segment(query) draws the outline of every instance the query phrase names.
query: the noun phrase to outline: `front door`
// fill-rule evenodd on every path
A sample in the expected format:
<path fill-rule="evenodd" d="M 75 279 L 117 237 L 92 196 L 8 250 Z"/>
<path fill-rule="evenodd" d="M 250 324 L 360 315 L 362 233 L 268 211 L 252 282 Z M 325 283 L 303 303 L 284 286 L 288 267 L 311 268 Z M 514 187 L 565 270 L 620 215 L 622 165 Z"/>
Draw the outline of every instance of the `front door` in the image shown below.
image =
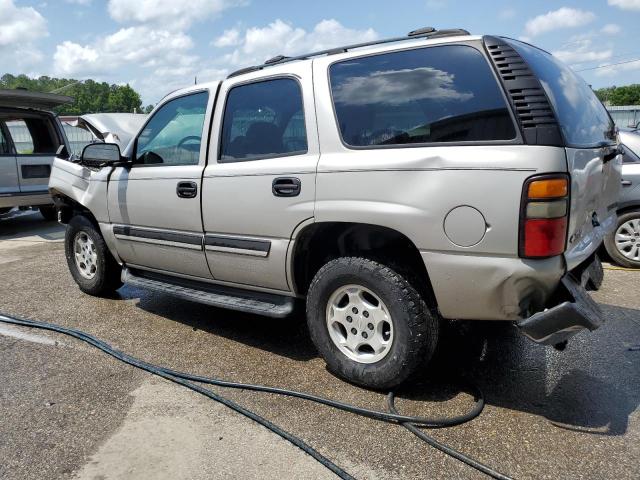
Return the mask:
<path fill-rule="evenodd" d="M 207 135 L 203 133 L 210 117 L 209 90 L 203 90 L 169 99 L 155 111 L 137 138 L 133 153 L 133 167 L 118 167 L 111 176 L 108 194 L 109 215 L 116 240 L 117 253 L 127 265 L 171 273 L 207 278 L 211 276 L 205 259 L 202 245 L 201 194 L 201 178 L 205 163 Z"/>
<path fill-rule="evenodd" d="M 291 290 L 286 271 L 287 250 L 296 227 L 313 216 L 315 196 L 315 179 L 319 153 L 310 61 L 298 65 L 290 64 L 285 67 L 270 67 L 270 78 L 253 81 L 234 79 L 224 81 L 219 94 L 221 108 L 216 111 L 213 127 L 215 138 L 209 153 L 209 164 L 205 171 L 203 182 L 203 217 L 206 255 L 214 278 L 219 281 L 283 291 Z"/>

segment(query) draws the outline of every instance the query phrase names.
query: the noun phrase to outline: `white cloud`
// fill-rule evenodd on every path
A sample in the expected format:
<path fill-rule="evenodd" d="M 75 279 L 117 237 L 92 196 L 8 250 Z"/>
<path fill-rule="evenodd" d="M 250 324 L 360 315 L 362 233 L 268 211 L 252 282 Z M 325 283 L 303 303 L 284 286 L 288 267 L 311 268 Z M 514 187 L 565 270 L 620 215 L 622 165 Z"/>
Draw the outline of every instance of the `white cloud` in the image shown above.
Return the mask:
<path fill-rule="evenodd" d="M 565 7 L 561 8 L 535 17 L 527 21 L 525 28 L 527 35 L 531 37 L 554 30 L 565 28 L 572 28 L 586 25 L 592 21 L 597 17 L 592 12 Z"/>
<path fill-rule="evenodd" d="M 87 6 L 91 4 L 92 2 L 92 0 L 65 0 L 67 3 L 80 5 L 83 6 Z"/>
<path fill-rule="evenodd" d="M 640 10 L 640 0 L 608 0 L 608 4 L 611 6 L 615 6 L 621 9 L 626 10 Z"/>
<path fill-rule="evenodd" d="M 28 69 L 42 61 L 43 55 L 36 45 L 37 40 L 48 35 L 47 24 L 43 16 L 33 7 L 19 7 L 15 5 L 13 0 L 0 0 L 0 64 L 5 71 L 21 72 Z"/>
<path fill-rule="evenodd" d="M 601 32 L 604 34 L 611 35 L 615 35 L 621 32 L 621 28 L 619 25 L 615 24 L 606 24 L 603 28 L 602 26 Z"/>
<path fill-rule="evenodd" d="M 239 41 L 238 48 L 223 57 L 224 62 L 232 66 L 245 66 L 250 64 L 261 63 L 267 59 L 276 55 L 281 54 L 289 56 L 314 51 L 321 50 L 348 44 L 375 40 L 378 36 L 374 29 L 356 30 L 347 28 L 334 19 L 322 20 L 309 33 L 301 28 L 293 26 L 279 19 L 262 28 L 254 27 L 247 29 Z"/>
<path fill-rule="evenodd" d="M 569 64 L 574 64 L 588 62 L 604 61 L 610 58 L 613 54 L 613 50 L 610 48 L 605 49 L 601 43 L 595 48 L 592 40 L 597 34 L 592 32 L 571 37 L 570 42 L 565 47 L 572 45 L 574 48 L 564 48 L 552 52 L 554 56 Z"/>
<path fill-rule="evenodd" d="M 202 21 L 219 14 L 229 8 L 245 4 L 245 0 L 185 0 L 181 1 L 175 0 L 109 0 L 108 9 L 110 16 L 115 20 L 121 23 L 130 23 L 134 22 L 145 23 L 150 23 L 174 30 L 184 30 L 197 21 Z"/>
<path fill-rule="evenodd" d="M 178 67 L 189 61 L 193 62 L 194 58 L 185 54 L 193 45 L 191 38 L 182 32 L 172 32 L 165 30 L 157 30 L 144 26 L 138 26 L 121 29 L 91 44 L 83 45 L 69 41 L 57 45 L 54 55 L 54 68 L 57 74 L 84 77 L 98 73 L 105 73 L 116 74 L 118 69 L 124 66 L 131 67 L 139 66 L 157 68 L 163 65 L 174 65 Z"/>
<path fill-rule="evenodd" d="M 234 27 L 233 29 L 225 30 L 222 35 L 213 41 L 212 44 L 217 47 L 222 48 L 232 46 L 236 46 L 240 44 L 240 31 Z"/>
<path fill-rule="evenodd" d="M 17 7 L 12 0 L 0 0 L 0 49 L 15 44 L 19 44 L 30 43 L 33 39 L 48 35 L 46 22 L 43 16 L 36 10 L 32 7 Z"/>

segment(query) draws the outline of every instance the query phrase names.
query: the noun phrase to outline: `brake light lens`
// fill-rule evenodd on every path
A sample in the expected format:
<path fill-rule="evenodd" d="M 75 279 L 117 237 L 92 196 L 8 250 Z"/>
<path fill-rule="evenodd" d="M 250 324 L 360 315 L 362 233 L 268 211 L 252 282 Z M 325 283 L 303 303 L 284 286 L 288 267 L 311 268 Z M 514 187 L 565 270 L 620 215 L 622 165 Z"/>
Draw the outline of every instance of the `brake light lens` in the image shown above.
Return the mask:
<path fill-rule="evenodd" d="M 522 258 L 546 258 L 562 254 L 565 248 L 568 222 L 569 200 L 569 184 L 567 175 L 558 175 L 550 176 L 546 175 L 542 177 L 532 177 L 525 183 L 521 208 L 519 253 Z"/>

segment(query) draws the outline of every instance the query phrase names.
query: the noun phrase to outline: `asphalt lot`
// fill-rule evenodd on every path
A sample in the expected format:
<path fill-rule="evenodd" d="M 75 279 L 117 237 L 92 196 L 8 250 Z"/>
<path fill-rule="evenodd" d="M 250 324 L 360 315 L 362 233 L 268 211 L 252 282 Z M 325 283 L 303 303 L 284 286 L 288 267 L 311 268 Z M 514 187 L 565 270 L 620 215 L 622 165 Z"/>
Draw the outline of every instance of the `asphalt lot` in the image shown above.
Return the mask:
<path fill-rule="evenodd" d="M 55 478 L 108 479 L 141 478 L 334 478 L 330 473 L 304 453 L 258 425 L 197 394 L 119 362 L 69 337 L 0 324 L 0 479 Z M 507 325 L 478 322 L 450 327 L 440 355 L 418 383 L 399 393 L 402 412 L 435 416 L 459 414 L 471 406 L 471 397 L 458 389 L 461 376 L 473 378 L 485 392 L 488 406 L 480 417 L 465 425 L 430 432 L 434 437 L 518 479 L 593 478 L 640 479 L 640 272 L 606 269 L 604 287 L 594 295 L 606 313 L 607 323 L 598 332 L 578 334 L 563 353 L 534 345 Z M 151 362 L 194 373 L 240 381 L 293 388 L 372 408 L 385 409 L 384 395 L 350 386 L 327 372 L 309 340 L 303 318 L 273 320 L 210 308 L 124 286 L 111 300 L 82 295 L 67 272 L 62 242 L 63 229 L 33 213 L 0 220 L 0 312 L 76 327 L 97 336 L 121 350 Z M 422 478 L 487 478 L 421 442 L 405 430 L 297 400 L 256 393 L 214 389 L 300 437 L 356 477 L 369 479 Z"/>

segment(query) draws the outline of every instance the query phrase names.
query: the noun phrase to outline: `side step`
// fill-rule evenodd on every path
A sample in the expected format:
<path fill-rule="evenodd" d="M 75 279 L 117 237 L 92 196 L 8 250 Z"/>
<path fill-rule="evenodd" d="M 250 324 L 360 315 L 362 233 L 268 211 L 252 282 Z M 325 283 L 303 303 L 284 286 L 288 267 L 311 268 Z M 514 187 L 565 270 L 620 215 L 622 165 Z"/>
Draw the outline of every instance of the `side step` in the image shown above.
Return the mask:
<path fill-rule="evenodd" d="M 216 307 L 228 309 L 277 318 L 283 318 L 292 313 L 294 306 L 294 298 L 269 293 L 257 292 L 179 278 L 171 276 L 134 269 L 124 268 L 122 274 L 122 281 L 130 285 L 163 293 L 187 300 Z"/>

